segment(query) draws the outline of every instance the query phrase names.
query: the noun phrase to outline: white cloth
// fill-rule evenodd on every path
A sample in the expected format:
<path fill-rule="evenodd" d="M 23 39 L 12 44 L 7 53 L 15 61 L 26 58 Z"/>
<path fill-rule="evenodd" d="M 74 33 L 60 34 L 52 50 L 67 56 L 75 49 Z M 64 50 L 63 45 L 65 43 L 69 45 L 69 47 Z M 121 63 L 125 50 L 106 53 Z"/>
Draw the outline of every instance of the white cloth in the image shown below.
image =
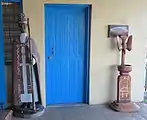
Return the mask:
<path fill-rule="evenodd" d="M 27 39 L 27 33 L 21 33 L 20 37 L 20 41 L 21 43 L 25 43 Z"/>

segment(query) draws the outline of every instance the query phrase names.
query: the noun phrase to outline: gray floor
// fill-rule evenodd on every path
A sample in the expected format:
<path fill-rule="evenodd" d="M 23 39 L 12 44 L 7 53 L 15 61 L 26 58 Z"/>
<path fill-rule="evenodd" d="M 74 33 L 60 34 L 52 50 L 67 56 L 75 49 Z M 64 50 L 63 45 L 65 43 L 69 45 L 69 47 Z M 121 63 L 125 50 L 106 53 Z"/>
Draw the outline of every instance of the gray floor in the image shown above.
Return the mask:
<path fill-rule="evenodd" d="M 139 106 L 141 107 L 139 112 L 133 113 L 123 113 L 115 112 L 110 109 L 104 105 L 95 105 L 89 106 L 87 105 L 83 106 L 67 107 L 57 107 L 47 108 L 44 115 L 40 117 L 28 119 L 31 120 L 147 120 L 147 105 L 145 104 L 141 104 L 140 102 Z M 22 119 L 14 118 L 14 120 L 20 120 Z"/>

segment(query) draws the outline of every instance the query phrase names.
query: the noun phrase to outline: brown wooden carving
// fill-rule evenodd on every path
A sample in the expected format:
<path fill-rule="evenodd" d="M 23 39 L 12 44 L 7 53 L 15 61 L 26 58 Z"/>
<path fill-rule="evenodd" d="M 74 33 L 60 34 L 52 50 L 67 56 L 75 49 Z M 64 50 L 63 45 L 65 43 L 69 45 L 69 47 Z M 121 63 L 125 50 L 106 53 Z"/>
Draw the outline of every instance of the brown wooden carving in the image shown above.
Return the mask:
<path fill-rule="evenodd" d="M 118 97 L 117 102 L 122 103 L 126 103 L 131 101 L 131 77 L 128 75 L 121 75 L 119 76 L 118 77 Z"/>
<path fill-rule="evenodd" d="M 118 49 L 121 53 L 121 65 L 118 65 L 118 69 L 119 73 L 117 80 L 117 100 L 110 104 L 111 108 L 117 111 L 124 112 L 131 112 L 138 111 L 139 107 L 134 103 L 131 102 L 131 76 L 129 74 L 132 70 L 132 66 L 130 65 L 125 64 L 126 50 L 131 51 L 132 49 L 132 37 L 133 39 L 132 35 L 130 36 L 129 36 L 120 35 L 116 36 L 117 41 L 117 45 Z"/>

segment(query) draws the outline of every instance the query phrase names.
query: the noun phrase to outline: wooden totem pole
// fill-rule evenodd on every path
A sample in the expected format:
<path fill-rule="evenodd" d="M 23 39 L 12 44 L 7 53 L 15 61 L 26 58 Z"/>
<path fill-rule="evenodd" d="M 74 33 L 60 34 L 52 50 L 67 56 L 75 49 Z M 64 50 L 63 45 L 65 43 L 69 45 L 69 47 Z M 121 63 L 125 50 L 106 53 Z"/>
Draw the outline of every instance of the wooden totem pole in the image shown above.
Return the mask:
<path fill-rule="evenodd" d="M 132 66 L 127 64 L 125 64 L 125 59 L 127 50 L 130 51 L 132 50 L 132 40 L 133 38 L 131 34 L 129 37 L 128 32 L 128 30 L 120 27 L 115 27 L 111 29 L 111 35 L 116 39 L 117 43 L 118 50 L 121 52 L 121 64 L 117 66 L 119 74 L 117 78 L 117 100 L 112 103 L 110 105 L 112 109 L 121 112 L 133 112 L 138 111 L 139 108 L 135 103 L 131 102 L 131 77 L 129 73 L 132 71 Z"/>

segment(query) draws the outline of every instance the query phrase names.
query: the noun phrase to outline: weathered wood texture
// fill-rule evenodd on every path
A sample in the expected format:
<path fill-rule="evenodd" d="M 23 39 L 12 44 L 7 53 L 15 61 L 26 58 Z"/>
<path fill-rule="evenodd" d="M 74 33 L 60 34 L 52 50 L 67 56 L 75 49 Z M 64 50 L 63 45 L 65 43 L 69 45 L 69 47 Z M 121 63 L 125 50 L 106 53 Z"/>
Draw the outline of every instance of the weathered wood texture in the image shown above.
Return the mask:
<path fill-rule="evenodd" d="M 12 110 L 0 110 L 0 120 L 12 120 L 12 116 L 13 112 Z"/>

